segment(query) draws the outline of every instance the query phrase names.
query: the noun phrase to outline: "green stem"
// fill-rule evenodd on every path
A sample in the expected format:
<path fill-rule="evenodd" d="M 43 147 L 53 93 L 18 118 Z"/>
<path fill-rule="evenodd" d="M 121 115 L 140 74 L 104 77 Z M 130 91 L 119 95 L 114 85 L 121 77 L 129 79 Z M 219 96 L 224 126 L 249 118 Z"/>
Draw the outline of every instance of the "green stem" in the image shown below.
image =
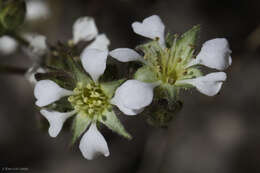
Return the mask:
<path fill-rule="evenodd" d="M 24 75 L 26 73 L 27 69 L 25 68 L 17 67 L 6 65 L 0 65 L 0 74 L 7 74 L 20 75 Z"/>

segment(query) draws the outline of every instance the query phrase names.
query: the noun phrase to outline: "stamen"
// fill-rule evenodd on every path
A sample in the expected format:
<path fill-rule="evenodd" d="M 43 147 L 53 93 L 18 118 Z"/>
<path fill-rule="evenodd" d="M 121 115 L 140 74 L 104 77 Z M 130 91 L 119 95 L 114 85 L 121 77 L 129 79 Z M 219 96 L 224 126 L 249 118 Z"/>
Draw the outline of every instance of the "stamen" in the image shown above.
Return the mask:
<path fill-rule="evenodd" d="M 74 95 L 70 96 L 68 99 L 68 100 L 72 105 L 77 112 L 79 112 L 84 115 L 88 116 L 92 118 L 97 115 L 101 115 L 104 110 L 108 108 L 110 104 L 109 103 L 108 98 L 103 92 L 101 88 L 98 84 L 88 84 L 84 86 L 83 83 L 78 83 L 76 88 L 74 90 Z"/>

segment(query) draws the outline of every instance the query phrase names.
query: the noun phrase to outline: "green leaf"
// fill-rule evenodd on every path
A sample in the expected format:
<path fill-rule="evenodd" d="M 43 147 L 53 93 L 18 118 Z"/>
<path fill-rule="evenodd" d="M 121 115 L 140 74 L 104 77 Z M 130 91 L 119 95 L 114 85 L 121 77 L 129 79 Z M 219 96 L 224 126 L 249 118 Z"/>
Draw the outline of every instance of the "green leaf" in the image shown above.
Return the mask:
<path fill-rule="evenodd" d="M 110 98 L 112 98 L 114 94 L 116 89 L 126 80 L 124 79 L 119 80 L 110 82 L 108 82 L 100 83 L 102 89 L 106 95 Z"/>
<path fill-rule="evenodd" d="M 110 129 L 115 132 L 124 137 L 128 139 L 132 139 L 132 136 L 126 131 L 124 127 L 116 116 L 114 112 L 114 111 L 109 112 L 107 109 L 106 112 L 105 110 L 102 116 L 100 116 L 98 120 L 105 125 Z"/>
<path fill-rule="evenodd" d="M 146 65 L 138 69 L 134 75 L 134 77 L 135 79 L 140 81 L 149 83 L 158 81 L 156 73 L 148 66 L 147 67 Z"/>
<path fill-rule="evenodd" d="M 177 40 L 176 51 L 176 56 L 177 58 L 181 58 L 185 61 L 182 62 L 188 62 L 192 57 L 194 52 L 195 46 L 198 36 L 200 30 L 200 26 L 198 24 L 191 29 L 186 32 Z"/>
<path fill-rule="evenodd" d="M 78 138 L 82 135 L 90 124 L 91 123 L 91 119 L 87 116 L 86 116 L 79 114 L 74 118 L 73 127 L 72 125 L 73 133 L 72 144 L 74 144 Z"/>

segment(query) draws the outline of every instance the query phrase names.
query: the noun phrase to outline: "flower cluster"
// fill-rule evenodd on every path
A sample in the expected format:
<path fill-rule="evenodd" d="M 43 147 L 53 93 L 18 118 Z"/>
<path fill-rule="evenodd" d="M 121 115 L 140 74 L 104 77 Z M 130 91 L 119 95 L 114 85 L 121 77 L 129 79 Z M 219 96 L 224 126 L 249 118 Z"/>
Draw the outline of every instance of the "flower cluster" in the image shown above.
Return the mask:
<path fill-rule="evenodd" d="M 85 158 L 91 160 L 100 154 L 106 157 L 110 155 L 107 142 L 99 130 L 104 126 L 116 133 L 128 139 L 132 138 L 118 118 L 119 113 L 131 116 L 139 114 L 147 114 L 152 125 L 165 126 L 181 108 L 179 93 L 183 90 L 195 88 L 200 92 L 211 97 L 218 93 L 227 77 L 224 71 L 232 64 L 231 51 L 227 40 L 223 38 L 212 39 L 204 43 L 200 52 L 196 54 L 196 43 L 200 27 L 195 26 L 180 36 L 171 34 L 165 34 L 165 27 L 159 16 L 154 15 L 145 19 L 141 22 L 134 22 L 132 26 L 134 33 L 152 39 L 134 49 L 126 48 L 118 48 L 109 52 L 110 39 L 104 34 L 99 34 L 94 19 L 90 17 L 81 17 L 74 23 L 73 28 L 72 38 L 65 43 L 59 42 L 55 45 L 46 44 L 46 37 L 37 34 L 25 33 L 18 35 L 16 28 L 22 24 L 25 18 L 28 20 L 47 16 L 48 8 L 40 1 L 36 1 L 27 7 L 35 8 L 40 16 L 35 16 L 35 10 L 29 10 L 26 14 L 24 1 L 19 2 L 11 1 L 2 5 L 0 0 L 0 9 L 4 8 L 0 14 L 0 51 L 6 54 L 12 53 L 19 43 L 23 43 L 23 51 L 33 59 L 34 65 L 26 72 L 26 77 L 33 85 L 34 89 L 35 103 L 39 108 L 41 113 L 49 123 L 49 135 L 56 138 L 60 132 L 66 120 L 73 119 L 72 129 L 73 133 L 72 141 L 73 145 L 79 138 L 79 149 Z M 108 56 L 124 63 L 132 61 L 137 64 L 134 75 L 123 78 L 120 72 L 113 72 L 113 64 L 109 61 Z M 214 70 L 210 74 L 203 75 L 203 66 Z M 13 22 L 6 16 L 13 16 Z"/>

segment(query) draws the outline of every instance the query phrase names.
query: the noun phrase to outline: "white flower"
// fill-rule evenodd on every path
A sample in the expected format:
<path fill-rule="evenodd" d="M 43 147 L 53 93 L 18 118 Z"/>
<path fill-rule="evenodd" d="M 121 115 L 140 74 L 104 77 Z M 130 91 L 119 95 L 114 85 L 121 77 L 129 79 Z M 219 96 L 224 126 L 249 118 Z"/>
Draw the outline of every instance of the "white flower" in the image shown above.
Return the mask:
<path fill-rule="evenodd" d="M 29 33 L 27 33 L 22 35 L 22 37 L 29 43 L 28 47 L 23 47 L 23 50 L 30 56 L 28 57 L 32 57 L 34 61 L 38 59 L 41 55 L 42 56 L 47 53 L 48 49 L 46 42 L 46 37 L 42 35 Z M 13 38 L 9 36 L 4 36 L 0 37 L 0 53 L 7 55 L 14 53 L 17 50 L 18 46 L 18 42 Z"/>
<path fill-rule="evenodd" d="M 112 99 L 107 102 L 116 105 L 123 112 L 128 115 L 135 115 L 140 112 L 148 105 L 152 102 L 153 96 L 153 92 L 154 84 L 149 84 L 134 80 L 129 80 L 123 84 L 116 90 L 114 98 L 109 98 Z M 82 138 L 80 142 L 80 149 L 84 157 L 88 159 L 93 159 L 97 155 L 101 153 L 106 156 L 110 155 L 109 154 L 107 144 L 104 138 L 98 130 L 96 126 L 96 121 L 94 118 L 89 129 Z M 57 84 L 50 80 L 42 80 L 37 83 L 34 90 L 34 94 L 37 100 L 36 105 L 40 107 L 46 106 L 57 101 L 63 97 L 71 95 L 73 98 L 74 92 L 66 89 L 62 88 Z M 81 55 L 81 62 L 85 70 L 91 77 L 95 84 L 99 84 L 99 80 L 100 76 L 104 73 L 106 67 L 106 63 L 108 52 L 96 49 L 89 49 L 87 46 Z M 80 112 L 75 111 L 67 113 L 61 113 L 53 111 L 46 110 L 43 108 L 41 112 L 48 120 L 50 124 L 50 131 L 49 129 L 50 136 L 54 137 L 57 136 L 65 120 L 73 114 L 80 114 Z M 93 84 L 88 84 L 87 88 L 90 90 Z M 93 111 L 88 110 L 90 114 Z M 97 96 L 100 94 L 95 92 Z"/>
<path fill-rule="evenodd" d="M 228 68 L 232 63 L 232 59 L 230 55 L 231 51 L 227 40 L 223 38 L 215 38 L 217 39 L 210 40 L 204 43 L 199 54 L 195 59 L 191 60 L 185 64 L 183 64 L 185 70 L 189 70 L 189 68 L 198 65 L 203 65 L 207 67 L 212 68 L 219 70 L 224 70 Z M 161 20 L 159 16 L 153 14 L 153 16 L 146 18 L 142 23 L 138 22 L 134 22 L 132 25 L 134 32 L 142 36 L 157 40 L 158 39 L 161 46 L 163 50 L 167 51 L 165 48 L 166 44 L 164 34 L 165 27 Z M 223 72 L 219 73 L 214 73 L 201 77 L 195 78 L 197 79 L 176 80 L 176 85 L 185 85 L 183 84 L 191 85 L 197 88 L 200 92 L 209 96 L 212 96 L 218 93 L 220 89 L 222 84 L 226 79 L 226 74 Z M 141 55 L 138 54 L 135 50 L 127 48 L 119 48 L 114 50 L 109 53 L 112 57 L 122 62 L 134 61 L 138 61 L 142 62 L 146 65 L 147 64 Z"/>
<path fill-rule="evenodd" d="M 22 37 L 29 43 L 28 47 L 24 47 L 24 51 L 29 55 L 29 57 L 33 58 L 34 61 L 38 61 L 39 58 L 44 55 L 48 52 L 48 47 L 46 41 L 46 37 L 42 35 L 38 34 L 30 33 L 27 33 L 22 35 Z"/>
<path fill-rule="evenodd" d="M 0 38 L 0 53 L 4 54 L 5 55 L 9 55 L 15 52 L 18 46 L 17 41 L 12 38 L 8 36 L 3 36 L 1 37 Z"/>
<path fill-rule="evenodd" d="M 106 51 L 108 51 L 108 46 L 110 45 L 110 41 L 108 39 L 105 34 L 98 34 L 98 30 L 95 23 L 94 19 L 91 17 L 82 17 L 78 19 L 77 19 L 73 26 L 73 41 L 75 45 L 81 41 L 90 41 L 94 39 L 95 39 L 89 46 L 90 49 L 98 49 Z"/>
<path fill-rule="evenodd" d="M 46 1 L 44 0 L 28 0 L 26 3 L 27 8 L 26 13 L 26 20 L 28 21 L 32 21 L 41 19 L 45 19 L 49 17 L 50 15 L 50 10 Z"/>

